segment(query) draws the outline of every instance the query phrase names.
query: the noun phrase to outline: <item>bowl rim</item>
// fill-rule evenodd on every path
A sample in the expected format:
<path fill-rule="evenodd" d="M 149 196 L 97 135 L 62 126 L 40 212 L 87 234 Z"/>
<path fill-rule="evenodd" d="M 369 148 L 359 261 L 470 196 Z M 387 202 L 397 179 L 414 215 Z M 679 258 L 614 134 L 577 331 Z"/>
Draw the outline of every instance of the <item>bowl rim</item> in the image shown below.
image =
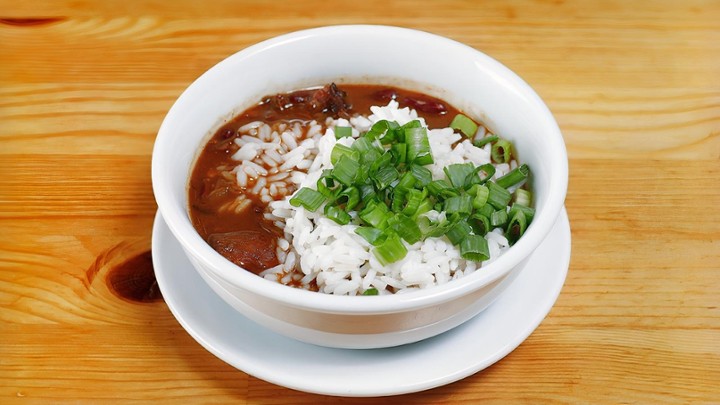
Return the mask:
<path fill-rule="evenodd" d="M 227 57 L 206 71 L 186 88 L 170 108 L 159 129 L 152 152 L 152 185 L 158 208 L 175 238 L 180 242 L 186 254 L 201 259 L 206 267 L 228 282 L 251 293 L 295 307 L 322 312 L 355 314 L 388 313 L 421 308 L 446 302 L 454 298 L 479 289 L 505 275 L 540 245 L 552 228 L 562 209 L 567 191 L 568 175 L 567 153 L 561 132 L 550 110 L 535 91 L 521 78 L 507 67 L 479 50 L 449 38 L 419 30 L 392 26 L 358 24 L 325 26 L 291 32 L 270 38 L 243 49 Z M 194 229 L 186 212 L 176 209 L 169 181 L 164 181 L 161 168 L 171 136 L 172 122 L 182 115 L 182 109 L 204 84 L 232 63 L 250 57 L 267 49 L 295 42 L 336 35 L 353 35 L 362 36 L 367 34 L 420 38 L 424 41 L 432 41 L 465 54 L 513 85 L 540 113 L 544 122 L 539 123 L 547 142 L 552 143 L 551 149 L 557 152 L 557 158 L 550 162 L 552 175 L 548 189 L 548 197 L 541 212 L 537 214 L 528 230 L 512 248 L 479 271 L 445 284 L 399 294 L 375 296 L 370 299 L 363 296 L 336 296 L 289 287 L 260 277 L 248 271 L 238 271 L 238 266 L 227 260 L 208 245 Z"/>

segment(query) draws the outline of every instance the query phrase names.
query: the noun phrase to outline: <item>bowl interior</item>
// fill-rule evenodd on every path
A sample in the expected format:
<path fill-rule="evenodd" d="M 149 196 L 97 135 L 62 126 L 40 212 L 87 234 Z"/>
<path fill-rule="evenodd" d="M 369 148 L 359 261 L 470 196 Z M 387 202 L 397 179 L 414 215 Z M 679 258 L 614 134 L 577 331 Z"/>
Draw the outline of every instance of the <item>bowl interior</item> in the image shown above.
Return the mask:
<path fill-rule="evenodd" d="M 187 211 L 187 181 L 194 159 L 208 137 L 226 120 L 257 102 L 265 95 L 329 83 L 368 83 L 387 84 L 425 92 L 446 100 L 475 118 L 482 120 L 493 131 L 513 141 L 521 160 L 532 168 L 534 197 L 537 215 L 528 231 L 515 246 L 481 272 L 477 272 L 461 281 L 418 292 L 364 301 L 365 309 L 409 305 L 424 300 L 429 304 L 486 284 L 505 274 L 538 246 L 550 230 L 563 204 L 567 182 L 567 158 L 559 129 L 548 109 L 531 88 L 511 71 L 489 57 L 472 48 L 439 36 L 407 29 L 377 26 L 337 26 L 301 31 L 271 39 L 237 53 L 219 63 L 194 82 L 181 96 L 169 112 L 160 129 L 153 153 L 153 187 L 160 210 L 172 232 L 187 251 L 230 282 L 298 305 L 323 308 L 331 301 L 338 310 L 355 308 L 357 297 L 335 297 L 293 289 L 267 281 L 237 268 L 209 247 L 192 228 Z M 351 299 L 342 305 L 339 299 Z"/>

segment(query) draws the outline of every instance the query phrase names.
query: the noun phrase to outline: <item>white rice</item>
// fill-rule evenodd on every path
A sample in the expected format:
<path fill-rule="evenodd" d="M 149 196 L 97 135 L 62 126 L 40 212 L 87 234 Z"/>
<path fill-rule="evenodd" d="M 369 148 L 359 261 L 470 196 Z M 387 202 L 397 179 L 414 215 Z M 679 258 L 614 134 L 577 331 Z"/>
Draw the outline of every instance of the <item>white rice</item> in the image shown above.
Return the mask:
<path fill-rule="evenodd" d="M 232 171 L 239 185 L 248 193 L 270 202 L 265 217 L 284 231 L 285 237 L 278 239 L 277 252 L 281 264 L 261 273 L 263 277 L 283 283 L 299 283 L 306 289 L 314 283 L 319 292 L 342 295 L 357 295 L 370 288 L 376 288 L 382 294 L 399 293 L 439 285 L 469 274 L 501 255 L 510 246 L 500 227 L 484 236 L 489 245 L 490 259 L 482 264 L 462 259 L 459 250 L 446 237 L 432 238 L 410 245 L 405 242 L 408 252 L 405 258 L 386 266 L 381 265 L 372 252 L 372 245 L 354 232 L 356 225 L 340 225 L 322 215 L 322 207 L 313 213 L 301 207 L 292 207 L 288 193 L 303 187 L 315 188 L 322 171 L 332 168 L 329 155 L 337 142 L 349 147 L 361 133 L 366 131 L 376 122 L 383 119 L 396 121 L 401 125 L 418 118 L 425 127 L 425 120 L 410 108 L 398 108 L 397 102 L 391 100 L 388 105 L 371 107 L 372 115 L 336 120 L 329 119 L 322 125 L 314 121 L 304 125 L 296 122 L 292 125 L 282 124 L 274 128 L 262 122 L 253 122 L 240 128 L 236 144 L 240 147 L 232 157 L 240 163 Z M 435 179 L 445 178 L 443 168 L 449 164 L 471 162 L 476 165 L 490 163 L 490 144 L 479 149 L 449 128 L 428 130 L 428 138 L 435 162 L 427 166 Z M 335 140 L 334 126 L 352 126 L 354 136 Z M 496 164 L 496 179 L 518 165 L 512 161 L 511 164 Z M 431 211 L 425 215 L 435 221 L 440 214 Z M 484 136 L 487 130 L 481 125 L 477 136 Z"/>

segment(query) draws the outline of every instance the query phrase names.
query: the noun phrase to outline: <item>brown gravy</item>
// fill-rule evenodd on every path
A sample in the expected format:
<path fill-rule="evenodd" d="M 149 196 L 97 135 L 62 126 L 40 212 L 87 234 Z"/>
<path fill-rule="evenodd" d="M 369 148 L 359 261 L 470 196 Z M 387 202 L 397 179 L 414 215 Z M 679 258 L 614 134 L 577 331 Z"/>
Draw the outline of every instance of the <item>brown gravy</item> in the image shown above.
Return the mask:
<path fill-rule="evenodd" d="M 196 161 L 189 184 L 189 209 L 192 222 L 197 231 L 214 249 L 233 262 L 256 274 L 279 263 L 276 253 L 276 240 L 283 233 L 273 224 L 263 217 L 267 204 L 248 194 L 251 201 L 251 207 L 238 213 L 220 209 L 245 192 L 234 178 L 223 173 L 239 164 L 230 157 L 239 149 L 234 142 L 239 128 L 251 122 L 260 120 L 267 123 L 317 120 L 321 124 L 327 117 L 346 118 L 356 115 L 369 115 L 371 105 L 385 105 L 392 99 L 396 99 L 400 106 L 413 108 L 423 117 L 430 128 L 447 128 L 453 118 L 459 111 L 444 101 L 419 93 L 388 86 L 372 85 L 330 85 L 319 89 L 309 89 L 265 97 L 261 102 L 245 111 L 220 128 L 208 142 Z"/>

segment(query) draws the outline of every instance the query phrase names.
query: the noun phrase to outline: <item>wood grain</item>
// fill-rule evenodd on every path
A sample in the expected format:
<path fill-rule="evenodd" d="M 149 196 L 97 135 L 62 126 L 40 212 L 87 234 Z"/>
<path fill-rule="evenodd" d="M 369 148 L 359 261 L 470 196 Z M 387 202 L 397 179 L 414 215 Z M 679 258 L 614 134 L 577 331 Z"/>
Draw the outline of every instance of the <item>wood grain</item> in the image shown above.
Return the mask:
<path fill-rule="evenodd" d="M 310 404 L 325 403 L 719 403 L 720 395 L 720 137 L 720 4 L 716 1 L 594 2 L 540 1 L 440 2 L 390 1 L 336 2 L 331 9 L 320 2 L 211 1 L 0 1 L 0 310 L 0 403 L 98 403 L 121 402 Z M 484 371 L 455 383 L 425 392 L 386 399 L 331 398 L 292 391 L 248 376 L 209 354 L 178 325 L 163 301 L 136 302 L 113 291 L 108 281 L 123 262 L 148 252 L 155 206 L 150 181 L 150 156 L 155 135 L 167 110 L 188 84 L 220 59 L 258 41 L 296 29 L 344 23 L 376 23 L 412 27 L 448 36 L 488 53 L 524 77 L 548 103 L 564 134 L 570 157 L 570 185 L 566 203 L 572 227 L 573 249 L 568 279 L 555 307 L 537 330 L 514 352 Z"/>

